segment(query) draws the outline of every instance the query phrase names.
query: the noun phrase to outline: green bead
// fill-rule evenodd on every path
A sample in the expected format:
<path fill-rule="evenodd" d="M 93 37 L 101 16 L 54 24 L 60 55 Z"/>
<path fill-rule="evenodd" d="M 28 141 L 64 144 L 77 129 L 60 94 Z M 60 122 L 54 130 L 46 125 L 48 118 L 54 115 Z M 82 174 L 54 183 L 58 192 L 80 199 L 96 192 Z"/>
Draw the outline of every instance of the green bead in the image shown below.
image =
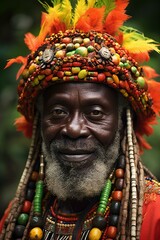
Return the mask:
<path fill-rule="evenodd" d="M 21 213 L 18 218 L 17 222 L 19 223 L 17 224 L 24 225 L 24 227 L 27 223 L 29 218 L 28 214 L 24 213 Z"/>

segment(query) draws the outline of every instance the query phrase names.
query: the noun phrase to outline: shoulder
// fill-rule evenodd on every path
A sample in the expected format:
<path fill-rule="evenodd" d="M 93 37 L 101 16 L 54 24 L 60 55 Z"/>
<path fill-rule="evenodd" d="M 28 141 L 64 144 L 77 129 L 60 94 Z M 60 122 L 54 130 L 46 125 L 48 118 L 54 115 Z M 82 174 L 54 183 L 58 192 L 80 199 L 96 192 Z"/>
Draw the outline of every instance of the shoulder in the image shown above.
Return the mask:
<path fill-rule="evenodd" d="M 159 200 L 160 194 L 160 183 L 157 181 L 151 178 L 147 177 L 145 178 L 144 191 L 144 204 L 149 204 L 151 202 L 157 202 L 156 199 Z"/>
<path fill-rule="evenodd" d="M 144 240 L 148 239 L 153 240 L 159 240 L 160 234 L 160 183 L 150 178 L 145 178 L 144 193 L 143 212 L 142 223 L 141 232 L 141 236 L 140 240 Z"/>

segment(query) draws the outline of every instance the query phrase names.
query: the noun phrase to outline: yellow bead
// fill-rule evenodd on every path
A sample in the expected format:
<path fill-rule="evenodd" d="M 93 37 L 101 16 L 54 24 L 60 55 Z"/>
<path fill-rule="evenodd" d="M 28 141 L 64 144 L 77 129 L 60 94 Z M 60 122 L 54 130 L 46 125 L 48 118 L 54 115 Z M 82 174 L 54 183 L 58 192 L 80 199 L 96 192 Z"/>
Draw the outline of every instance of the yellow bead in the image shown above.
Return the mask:
<path fill-rule="evenodd" d="M 29 236 L 31 240 L 41 240 L 43 236 L 43 232 L 41 228 L 37 227 L 34 228 L 30 231 Z"/>
<path fill-rule="evenodd" d="M 100 229 L 96 228 L 92 228 L 88 236 L 88 239 L 91 240 L 99 240 L 101 238 L 102 232 Z"/>
<path fill-rule="evenodd" d="M 81 79 L 85 78 L 86 77 L 88 73 L 87 70 L 84 69 L 82 70 L 78 73 L 78 78 Z"/>

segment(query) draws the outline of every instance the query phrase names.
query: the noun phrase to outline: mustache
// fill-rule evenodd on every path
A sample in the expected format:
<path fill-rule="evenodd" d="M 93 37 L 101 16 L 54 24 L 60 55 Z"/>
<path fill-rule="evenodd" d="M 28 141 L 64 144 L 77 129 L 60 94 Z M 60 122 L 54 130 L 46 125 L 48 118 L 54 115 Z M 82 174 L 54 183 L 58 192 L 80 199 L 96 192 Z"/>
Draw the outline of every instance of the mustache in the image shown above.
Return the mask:
<path fill-rule="evenodd" d="M 74 140 L 70 139 L 62 139 L 58 140 L 53 140 L 50 145 L 50 149 L 51 148 L 56 151 L 64 151 L 69 149 L 73 150 L 77 150 L 94 151 L 97 149 L 97 146 L 100 146 L 99 142 L 95 140 L 85 139 L 78 139 Z"/>

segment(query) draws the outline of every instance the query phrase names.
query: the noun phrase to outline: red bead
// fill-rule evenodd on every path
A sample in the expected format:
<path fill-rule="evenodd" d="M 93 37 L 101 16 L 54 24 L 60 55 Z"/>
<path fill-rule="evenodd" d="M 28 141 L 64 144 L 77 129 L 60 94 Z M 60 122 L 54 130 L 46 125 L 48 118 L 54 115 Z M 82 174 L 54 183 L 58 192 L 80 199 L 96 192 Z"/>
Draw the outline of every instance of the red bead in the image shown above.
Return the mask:
<path fill-rule="evenodd" d="M 123 178 L 124 174 L 124 170 L 120 168 L 118 169 L 116 169 L 115 174 L 116 178 Z"/>
<path fill-rule="evenodd" d="M 112 194 L 112 196 L 113 200 L 117 201 L 121 201 L 122 197 L 122 191 L 114 191 Z"/>
<path fill-rule="evenodd" d="M 32 203 L 29 201 L 25 201 L 23 205 L 22 212 L 25 213 L 29 213 L 31 208 Z"/>
<path fill-rule="evenodd" d="M 107 78 L 106 77 L 104 73 L 99 73 L 98 75 L 98 79 L 99 81 L 103 81 Z"/>
<path fill-rule="evenodd" d="M 117 229 L 117 228 L 113 226 L 109 226 L 107 232 L 107 236 L 110 238 L 114 239 L 116 237 Z"/>

